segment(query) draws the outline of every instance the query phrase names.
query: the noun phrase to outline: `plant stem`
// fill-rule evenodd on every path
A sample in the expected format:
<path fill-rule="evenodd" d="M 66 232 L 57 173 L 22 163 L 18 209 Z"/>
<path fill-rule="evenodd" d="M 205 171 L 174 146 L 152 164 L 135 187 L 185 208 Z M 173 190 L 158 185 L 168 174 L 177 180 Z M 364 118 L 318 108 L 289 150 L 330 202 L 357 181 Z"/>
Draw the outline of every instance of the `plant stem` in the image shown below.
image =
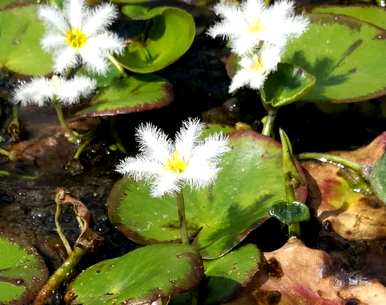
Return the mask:
<path fill-rule="evenodd" d="M 125 71 L 122 65 L 114 56 L 110 55 L 107 56 L 110 61 L 116 68 L 119 72 L 120 74 L 124 74 L 125 72 Z"/>
<path fill-rule="evenodd" d="M 61 205 L 60 199 L 58 195 L 56 195 L 55 200 L 56 205 L 55 218 L 55 224 L 57 233 L 59 236 L 66 250 L 68 256 L 70 256 L 73 250 L 72 249 L 69 243 L 62 230 L 60 225 Z"/>
<path fill-rule="evenodd" d="M 110 133 L 115 141 L 115 144 L 119 151 L 120 151 L 125 154 L 127 154 L 127 152 L 125 148 L 117 131 L 116 126 L 116 120 L 117 119 L 113 118 L 111 119 L 110 120 Z"/>
<path fill-rule="evenodd" d="M 78 264 L 80 260 L 84 255 L 87 251 L 85 248 L 77 246 L 76 245 L 74 249 L 69 256 L 65 261 L 55 272 L 49 279 L 39 292 L 32 305 L 43 305 L 47 303 L 48 299 L 54 290 L 60 286 L 62 282 L 70 278 L 73 273 L 74 269 Z"/>
<path fill-rule="evenodd" d="M 75 160 L 79 160 L 80 155 L 81 155 L 85 148 L 89 145 L 92 140 L 92 137 L 90 137 L 88 138 L 81 143 L 75 153 L 73 159 Z"/>
<path fill-rule="evenodd" d="M 273 129 L 276 117 L 277 111 L 273 109 L 269 109 L 268 112 L 267 116 L 265 117 L 264 124 L 262 132 L 262 136 L 263 135 L 271 137 L 273 133 Z"/>
<path fill-rule="evenodd" d="M 351 169 L 356 172 L 362 176 L 363 176 L 362 166 L 361 165 L 357 163 L 341 157 L 329 154 L 321 153 L 303 153 L 298 155 L 298 159 L 301 160 L 306 160 L 308 159 L 317 160 L 323 163 L 331 163 L 342 167 L 346 167 Z"/>
<path fill-rule="evenodd" d="M 20 132 L 19 113 L 19 106 L 17 105 L 13 105 L 12 108 L 12 118 L 9 124 L 8 123 L 7 132 L 9 133 L 11 137 L 13 142 L 15 142 L 19 141 L 20 137 Z"/>
<path fill-rule="evenodd" d="M 56 99 L 58 98 L 54 98 L 52 102 L 57 114 L 57 117 L 60 125 L 63 129 L 68 140 L 72 143 L 77 143 L 78 141 L 78 137 L 76 133 L 68 127 L 68 126 L 65 120 L 60 102 Z"/>
<path fill-rule="evenodd" d="M 14 154 L 14 153 L 11 152 L 2 148 L 0 148 L 0 154 L 6 156 L 9 160 L 14 161 L 16 158 Z"/>
<path fill-rule="evenodd" d="M 184 199 L 182 190 L 180 190 L 180 191 L 176 193 L 176 198 L 178 215 L 180 227 L 180 236 L 183 244 L 189 244 L 189 238 L 188 236 L 186 223 L 185 208 Z"/>

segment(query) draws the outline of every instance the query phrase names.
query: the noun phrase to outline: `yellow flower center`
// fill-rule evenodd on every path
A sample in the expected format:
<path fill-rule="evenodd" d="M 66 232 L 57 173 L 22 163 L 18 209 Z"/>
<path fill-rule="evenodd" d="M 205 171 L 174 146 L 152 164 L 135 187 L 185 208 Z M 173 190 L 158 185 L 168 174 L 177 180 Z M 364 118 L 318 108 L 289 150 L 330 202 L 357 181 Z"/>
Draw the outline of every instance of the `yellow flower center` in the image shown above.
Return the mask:
<path fill-rule="evenodd" d="M 259 20 L 261 19 L 258 19 L 252 23 L 248 26 L 247 31 L 253 33 L 257 33 L 263 31 L 263 26 L 261 21 Z"/>
<path fill-rule="evenodd" d="M 169 159 L 164 165 L 166 169 L 177 173 L 181 173 L 185 171 L 188 165 L 188 163 L 183 159 L 178 151 L 174 151 L 170 158 Z"/>
<path fill-rule="evenodd" d="M 255 55 L 253 59 L 253 63 L 249 66 L 250 70 L 254 71 L 259 72 L 264 70 L 264 67 L 259 56 Z"/>
<path fill-rule="evenodd" d="M 77 28 L 73 28 L 73 29 L 68 30 L 66 34 L 66 40 L 67 44 L 73 48 L 79 49 L 83 47 L 87 42 L 88 39 L 86 35 L 81 30 Z"/>

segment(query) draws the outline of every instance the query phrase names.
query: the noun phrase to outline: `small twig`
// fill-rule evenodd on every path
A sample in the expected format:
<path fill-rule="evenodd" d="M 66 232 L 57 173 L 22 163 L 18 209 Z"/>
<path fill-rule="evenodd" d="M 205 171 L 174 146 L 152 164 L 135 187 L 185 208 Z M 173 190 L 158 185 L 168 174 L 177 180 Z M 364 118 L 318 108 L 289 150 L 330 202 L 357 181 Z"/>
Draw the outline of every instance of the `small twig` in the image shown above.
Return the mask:
<path fill-rule="evenodd" d="M 80 260 L 88 251 L 92 251 L 101 240 L 100 236 L 90 229 L 90 224 L 91 216 L 85 205 L 80 201 L 72 196 L 63 189 L 59 188 L 56 193 L 55 200 L 57 207 L 55 217 L 55 222 L 57 229 L 59 235 L 66 248 L 67 252 L 69 256 L 62 265 L 58 268 L 41 289 L 35 299 L 33 305 L 43 305 L 47 303 L 48 299 L 52 294 L 54 290 L 58 288 L 63 282 L 67 280 L 73 275 L 74 271 Z M 70 205 L 72 207 L 80 228 L 80 234 L 75 244 L 74 249 L 72 249 L 62 231 L 60 225 L 59 221 L 61 209 L 60 205 Z"/>

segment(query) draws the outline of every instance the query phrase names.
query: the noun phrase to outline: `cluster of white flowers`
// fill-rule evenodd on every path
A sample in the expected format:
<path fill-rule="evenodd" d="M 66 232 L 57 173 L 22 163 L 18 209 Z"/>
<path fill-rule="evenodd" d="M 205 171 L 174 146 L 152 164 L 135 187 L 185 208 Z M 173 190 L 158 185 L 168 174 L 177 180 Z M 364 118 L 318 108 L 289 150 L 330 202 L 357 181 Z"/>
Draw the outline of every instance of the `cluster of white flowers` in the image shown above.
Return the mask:
<path fill-rule="evenodd" d="M 70 69 L 82 64 L 86 69 L 99 74 L 105 73 L 108 69 L 108 58 L 114 54 L 121 54 L 125 46 L 125 42 L 114 33 L 107 30 L 119 13 L 113 5 L 105 3 L 91 9 L 86 6 L 84 0 L 65 0 L 63 11 L 53 6 L 42 5 L 37 14 L 46 27 L 46 32 L 41 42 L 42 49 L 53 52 L 55 75 L 51 78 L 36 78 L 17 87 L 13 96 L 13 100 L 23 105 L 34 104 L 41 106 L 46 102 L 55 99 L 66 105 L 73 104 L 79 102 L 80 98 L 89 96 L 96 89 L 96 82 L 88 77 L 83 76 L 70 79 L 60 76 Z"/>
<path fill-rule="evenodd" d="M 217 23 L 209 29 L 208 34 L 213 37 L 221 36 L 228 39 L 233 52 L 240 56 L 239 69 L 232 80 L 229 90 L 231 93 L 244 86 L 248 86 L 254 89 L 260 89 L 269 73 L 276 70 L 277 66 L 280 61 L 282 53 L 290 39 L 300 36 L 306 29 L 309 22 L 304 16 L 295 16 L 294 2 L 287 0 L 283 0 L 276 2 L 271 6 L 267 7 L 262 0 L 247 0 L 240 5 L 233 3 L 220 3 L 214 7 L 214 12 L 222 18 L 221 22 Z"/>
<path fill-rule="evenodd" d="M 217 175 L 219 169 L 217 165 L 221 155 L 229 150 L 227 138 L 220 134 L 216 134 L 208 137 L 204 140 L 199 140 L 203 129 L 203 124 L 196 120 L 191 119 L 184 122 L 182 127 L 176 136 L 174 143 L 158 128 L 150 124 L 144 124 L 139 127 L 136 134 L 139 145 L 140 154 L 135 157 L 129 157 L 122 161 L 117 167 L 117 171 L 138 180 L 145 179 L 150 180 L 151 184 L 151 192 L 152 196 L 156 197 L 180 191 L 184 183 L 188 184 L 193 188 L 197 188 L 204 187 L 212 183 Z"/>

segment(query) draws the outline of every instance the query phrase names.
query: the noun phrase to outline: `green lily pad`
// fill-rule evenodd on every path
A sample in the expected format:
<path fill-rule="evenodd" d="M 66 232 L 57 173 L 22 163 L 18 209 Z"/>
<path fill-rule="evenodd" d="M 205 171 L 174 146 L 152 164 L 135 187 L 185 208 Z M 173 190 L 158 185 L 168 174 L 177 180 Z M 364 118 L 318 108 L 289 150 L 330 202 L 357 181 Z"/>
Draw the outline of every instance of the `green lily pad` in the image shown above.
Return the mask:
<path fill-rule="evenodd" d="M 316 81 L 314 77 L 302 68 L 294 66 L 290 64 L 280 63 L 277 70 L 273 73 L 270 74 L 264 84 L 263 90 L 260 91 L 264 103 L 274 108 L 278 108 L 285 105 L 298 101 L 308 93 L 314 86 Z"/>
<path fill-rule="evenodd" d="M 302 221 L 307 221 L 310 217 L 309 209 L 306 205 L 300 202 L 281 202 L 269 208 L 269 214 L 277 219 L 283 223 L 287 225 L 298 223 Z"/>
<path fill-rule="evenodd" d="M 302 67 L 316 78 L 316 84 L 309 94 L 303 97 L 302 100 L 316 102 L 354 102 L 366 100 L 386 94 L 386 56 L 386 32 L 379 28 L 351 17 L 337 15 L 319 14 L 311 14 L 310 18 L 312 22 L 307 31 L 299 38 L 290 43 L 284 56 L 283 61 Z"/>
<path fill-rule="evenodd" d="M 326 5 L 320 6 L 313 7 L 311 11 L 314 13 L 325 13 L 343 15 L 355 18 L 372 24 L 381 28 L 386 29 L 386 12 L 384 8 L 379 7 L 371 5 L 348 5 L 341 6 L 333 5 Z"/>
<path fill-rule="evenodd" d="M 110 82 L 110 86 L 101 89 L 101 90 L 97 95 L 93 97 L 89 105 L 85 108 L 76 113 L 76 116 L 83 117 L 112 116 L 120 114 L 135 112 L 140 112 L 163 107 L 169 104 L 173 100 L 173 95 L 171 85 L 163 78 L 153 75 L 134 75 L 136 76 L 118 78 Z"/>
<path fill-rule="evenodd" d="M 204 304 L 209 305 L 222 304 L 220 303 L 228 301 L 233 297 L 237 291 L 246 286 L 252 279 L 258 270 L 261 260 L 262 255 L 255 245 L 249 244 L 231 252 L 221 258 L 204 262 L 205 274 L 208 280 L 207 287 L 207 297 Z"/>
<path fill-rule="evenodd" d="M 42 37 L 44 30 L 42 23 L 37 19 L 36 12 L 37 5 L 23 6 L 0 11 L 0 69 L 6 69 L 20 74 L 29 75 L 44 75 L 52 72 L 52 61 L 51 56 L 43 51 L 40 46 L 40 41 Z"/>
<path fill-rule="evenodd" d="M 33 247 L 24 242 L 19 241 L 0 232 L 0 304 L 5 305 L 24 305 L 29 303 L 45 282 L 47 280 L 48 274 L 46 267 L 42 259 Z"/>
<path fill-rule="evenodd" d="M 201 260 L 199 256 L 191 246 L 179 244 L 160 244 L 143 247 L 135 250 L 123 256 L 103 261 L 85 270 L 71 283 L 64 299 L 68 304 L 97 305 L 109 305 L 124 304 L 128 305 L 143 304 L 150 304 L 158 299 L 167 300 L 172 296 L 192 289 L 200 283 L 203 273 Z"/>
<path fill-rule="evenodd" d="M 370 179 L 369 180 L 371 184 L 373 191 L 375 192 L 379 199 L 381 199 L 386 205 L 386 152 L 375 164 L 373 169 L 370 175 Z"/>
<path fill-rule="evenodd" d="M 220 163 L 221 170 L 213 185 L 199 190 L 191 190 L 188 186 L 184 190 L 188 230 L 203 258 L 212 259 L 222 256 L 228 252 L 247 236 L 249 232 L 269 217 L 268 209 L 278 201 L 285 200 L 284 181 L 282 170 L 281 149 L 280 144 L 268 137 L 262 136 L 252 131 L 240 131 L 231 134 L 230 140 L 231 151 L 224 154 Z M 156 198 L 150 197 L 149 186 L 144 182 L 136 182 L 125 176 L 115 184 L 108 200 L 109 217 L 113 224 L 130 239 L 141 244 L 171 241 L 179 240 L 179 229 L 175 198 L 171 196 Z"/>
<path fill-rule="evenodd" d="M 195 35 L 195 25 L 194 20 L 191 14 L 179 8 L 166 6 L 153 8 L 150 9 L 145 6 L 137 5 L 127 5 L 122 8 L 122 12 L 132 18 L 139 20 L 146 20 L 151 19 L 149 22 L 150 25 L 144 41 L 134 41 L 129 44 L 123 56 L 119 58 L 120 63 L 128 70 L 139 73 L 151 73 L 163 69 L 177 60 L 188 50 L 193 42 Z"/>

